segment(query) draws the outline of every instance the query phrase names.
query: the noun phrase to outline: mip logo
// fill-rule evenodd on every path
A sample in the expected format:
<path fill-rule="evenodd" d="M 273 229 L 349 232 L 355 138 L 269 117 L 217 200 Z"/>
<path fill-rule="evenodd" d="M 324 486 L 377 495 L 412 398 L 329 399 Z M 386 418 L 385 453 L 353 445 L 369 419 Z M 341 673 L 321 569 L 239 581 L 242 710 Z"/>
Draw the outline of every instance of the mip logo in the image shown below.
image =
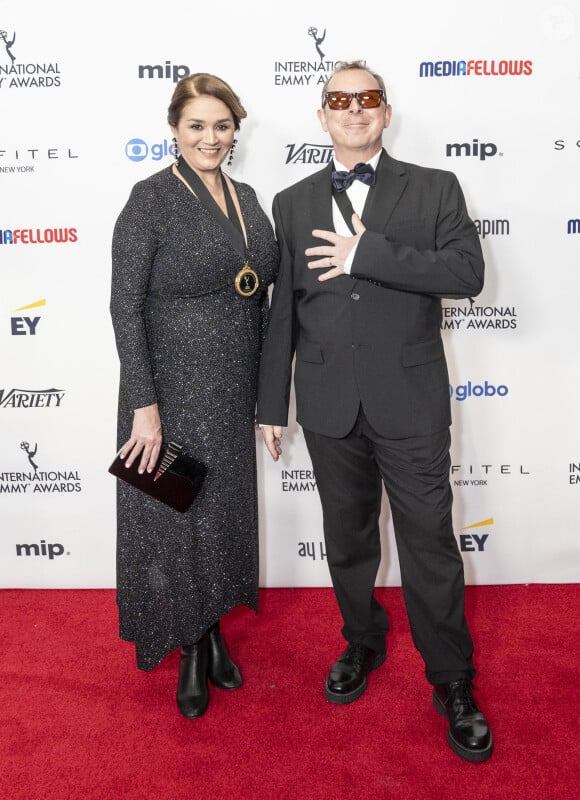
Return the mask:
<path fill-rule="evenodd" d="M 502 157 L 503 153 L 498 153 L 498 146 L 494 143 L 488 143 L 480 142 L 475 137 L 472 143 L 450 143 L 446 144 L 446 156 L 449 157 L 453 156 L 457 157 L 464 156 L 478 158 L 483 161 L 487 158 L 498 155 Z"/>
<path fill-rule="evenodd" d="M 509 389 L 507 385 L 493 385 L 486 380 L 481 384 L 477 384 L 469 381 L 465 384 L 454 386 L 449 384 L 450 397 L 455 397 L 459 401 L 463 401 L 471 397 L 504 397 L 508 395 Z"/>
<path fill-rule="evenodd" d="M 125 154 L 128 159 L 134 162 L 140 162 L 148 158 L 157 162 L 167 156 L 177 157 L 178 153 L 176 144 L 165 139 L 161 142 L 158 142 L 150 145 L 144 140 L 140 138 L 133 138 L 126 143 L 125 148 Z"/>
<path fill-rule="evenodd" d="M 0 33 L 0 39 L 4 44 L 7 54 L 10 58 L 13 65 L 16 59 L 11 50 L 12 47 L 15 41 L 16 35 L 14 32 L 11 40 L 9 40 L 7 31 L 1 30 Z"/>

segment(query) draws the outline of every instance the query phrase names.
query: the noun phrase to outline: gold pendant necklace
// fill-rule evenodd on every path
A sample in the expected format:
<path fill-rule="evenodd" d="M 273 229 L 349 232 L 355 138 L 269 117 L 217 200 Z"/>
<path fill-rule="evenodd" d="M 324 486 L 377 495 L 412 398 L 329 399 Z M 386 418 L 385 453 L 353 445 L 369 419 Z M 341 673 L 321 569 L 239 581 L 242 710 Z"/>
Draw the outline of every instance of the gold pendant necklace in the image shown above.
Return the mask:
<path fill-rule="evenodd" d="M 258 275 L 254 270 L 250 268 L 248 261 L 246 261 L 242 269 L 237 274 L 235 278 L 235 289 L 238 294 L 244 297 L 250 297 L 255 294 L 259 287 L 259 279 Z"/>

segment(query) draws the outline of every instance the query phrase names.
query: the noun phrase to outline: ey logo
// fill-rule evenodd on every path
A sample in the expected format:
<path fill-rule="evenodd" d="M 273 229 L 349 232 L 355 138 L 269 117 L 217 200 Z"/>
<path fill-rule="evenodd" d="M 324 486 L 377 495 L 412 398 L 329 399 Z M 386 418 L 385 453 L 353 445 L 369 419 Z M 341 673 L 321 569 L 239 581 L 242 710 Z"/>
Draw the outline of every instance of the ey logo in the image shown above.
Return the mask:
<path fill-rule="evenodd" d="M 486 542 L 489 537 L 489 533 L 460 533 L 459 538 L 460 548 L 462 552 L 484 552 Z M 467 526 L 461 529 L 461 531 L 467 531 L 493 525 L 495 519 L 489 518 Z"/>
<path fill-rule="evenodd" d="M 36 335 L 37 326 L 40 320 L 40 316 L 11 316 L 11 334 L 14 336 L 24 336 L 28 335 L 32 336 Z M 46 305 L 46 299 L 42 299 L 13 310 L 16 312 L 21 312 L 42 307 Z"/>

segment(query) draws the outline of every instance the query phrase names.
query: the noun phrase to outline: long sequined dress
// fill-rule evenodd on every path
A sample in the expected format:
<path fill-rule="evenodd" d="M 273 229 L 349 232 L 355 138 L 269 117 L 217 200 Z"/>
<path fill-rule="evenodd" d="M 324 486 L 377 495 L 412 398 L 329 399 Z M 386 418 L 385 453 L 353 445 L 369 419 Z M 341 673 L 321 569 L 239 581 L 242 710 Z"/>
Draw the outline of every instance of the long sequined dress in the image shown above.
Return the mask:
<path fill-rule="evenodd" d="M 121 367 L 118 415 L 118 447 L 130 438 L 134 409 L 158 402 L 164 441 L 176 440 L 209 467 L 205 487 L 189 511 L 182 515 L 119 480 L 117 491 L 117 596 L 121 638 L 135 642 L 138 668 L 150 670 L 175 648 L 196 641 L 221 616 L 241 603 L 257 611 L 258 589 L 258 550 L 255 413 L 256 380 L 261 343 L 267 322 L 268 298 L 244 298 L 235 293 L 234 280 L 244 261 L 213 216 L 168 168 L 135 185 L 114 229 L 111 312 Z M 273 281 L 278 267 L 278 250 L 270 224 L 250 186 L 235 182 L 247 233 L 250 265 L 258 272 L 263 288 Z"/>

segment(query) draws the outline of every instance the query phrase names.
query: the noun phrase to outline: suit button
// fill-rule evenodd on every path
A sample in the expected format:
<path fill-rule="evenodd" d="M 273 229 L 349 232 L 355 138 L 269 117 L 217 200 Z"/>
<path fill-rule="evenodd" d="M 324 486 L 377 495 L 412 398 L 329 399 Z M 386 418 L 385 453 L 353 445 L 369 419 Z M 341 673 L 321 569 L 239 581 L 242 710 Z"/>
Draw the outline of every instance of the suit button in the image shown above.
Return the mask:
<path fill-rule="evenodd" d="M 354 292 L 350 294 L 350 296 L 352 300 L 357 301 L 360 299 L 360 295 L 358 293 Z"/>

